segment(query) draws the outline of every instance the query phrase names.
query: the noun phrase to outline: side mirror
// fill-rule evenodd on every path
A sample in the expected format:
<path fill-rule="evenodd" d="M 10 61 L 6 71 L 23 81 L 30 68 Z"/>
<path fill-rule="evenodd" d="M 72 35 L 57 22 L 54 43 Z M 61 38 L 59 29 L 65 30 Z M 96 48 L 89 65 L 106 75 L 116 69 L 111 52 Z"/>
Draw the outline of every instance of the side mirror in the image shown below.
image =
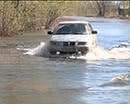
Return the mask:
<path fill-rule="evenodd" d="M 97 34 L 98 32 L 93 30 L 92 33 L 93 34 Z"/>
<path fill-rule="evenodd" d="M 50 35 L 54 33 L 52 31 L 48 31 L 49 36 Z"/>

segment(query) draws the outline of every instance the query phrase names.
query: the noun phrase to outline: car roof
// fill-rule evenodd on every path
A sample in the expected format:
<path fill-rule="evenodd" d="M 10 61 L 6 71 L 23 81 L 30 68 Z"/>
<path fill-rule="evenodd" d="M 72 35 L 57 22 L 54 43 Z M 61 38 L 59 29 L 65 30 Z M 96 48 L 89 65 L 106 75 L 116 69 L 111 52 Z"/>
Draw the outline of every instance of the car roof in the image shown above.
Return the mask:
<path fill-rule="evenodd" d="M 61 24 L 69 24 L 67 23 L 71 24 L 74 24 L 79 23 L 88 24 L 90 22 L 86 21 L 79 21 L 73 20 L 75 21 L 63 21 L 58 23 Z"/>

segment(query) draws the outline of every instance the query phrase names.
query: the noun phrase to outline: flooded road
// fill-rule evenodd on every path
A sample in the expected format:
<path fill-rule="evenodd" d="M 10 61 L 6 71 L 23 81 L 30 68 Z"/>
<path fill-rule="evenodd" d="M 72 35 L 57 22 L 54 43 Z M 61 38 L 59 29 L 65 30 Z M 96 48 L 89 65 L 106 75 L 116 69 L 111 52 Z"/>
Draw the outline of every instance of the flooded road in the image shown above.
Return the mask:
<path fill-rule="evenodd" d="M 53 59 L 48 58 L 25 55 L 22 54 L 24 53 L 15 49 L 18 47 L 27 47 L 29 48 L 36 47 L 38 44 L 46 39 L 44 36 L 44 32 L 39 32 L 35 33 L 28 33 L 23 36 L 13 37 L 9 38 L 1 38 L 0 45 L 0 104 L 106 104 L 104 103 L 113 104 L 130 104 L 130 86 L 116 86 L 97 87 L 100 85 L 112 79 L 114 76 L 122 74 L 129 73 L 130 63 L 130 59 L 124 60 L 120 60 L 110 59 L 112 60 L 89 61 L 69 59 L 59 59 L 51 58 Z M 93 28 L 99 31 L 97 36 L 98 40 L 98 45 L 107 49 L 108 49 L 115 45 L 119 45 L 122 42 L 126 42 L 130 40 L 130 22 L 126 20 L 105 19 L 101 18 L 81 18 L 84 19 L 88 19 L 92 22 Z"/>

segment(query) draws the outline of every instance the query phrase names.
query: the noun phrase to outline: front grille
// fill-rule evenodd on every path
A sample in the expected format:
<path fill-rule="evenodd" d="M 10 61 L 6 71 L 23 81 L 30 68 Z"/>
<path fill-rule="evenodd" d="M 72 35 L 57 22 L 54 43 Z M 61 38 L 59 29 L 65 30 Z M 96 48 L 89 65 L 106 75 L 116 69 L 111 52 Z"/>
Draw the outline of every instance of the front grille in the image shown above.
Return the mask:
<path fill-rule="evenodd" d="M 75 44 L 75 42 L 70 42 L 70 46 L 74 46 Z"/>
<path fill-rule="evenodd" d="M 63 42 L 64 46 L 75 46 L 75 42 Z"/>
<path fill-rule="evenodd" d="M 64 46 L 75 46 L 75 42 L 64 42 Z"/>
<path fill-rule="evenodd" d="M 63 44 L 64 46 L 68 46 L 69 45 L 68 42 L 64 42 Z"/>

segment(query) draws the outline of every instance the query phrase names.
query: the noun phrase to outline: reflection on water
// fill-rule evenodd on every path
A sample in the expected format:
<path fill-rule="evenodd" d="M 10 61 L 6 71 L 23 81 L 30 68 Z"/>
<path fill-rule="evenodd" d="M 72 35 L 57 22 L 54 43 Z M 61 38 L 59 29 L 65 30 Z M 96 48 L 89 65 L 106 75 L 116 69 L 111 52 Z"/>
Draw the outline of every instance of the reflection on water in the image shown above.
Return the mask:
<path fill-rule="evenodd" d="M 107 103 L 112 104 L 127 104 L 130 102 L 129 99 L 130 94 L 129 92 L 130 86 L 122 86 L 116 87 L 112 86 L 106 87 L 99 87 L 97 86 L 112 79 L 114 76 L 123 74 L 129 72 L 130 62 L 129 60 L 117 60 L 95 61 L 85 62 L 81 60 L 65 59 L 60 59 L 52 58 L 52 59 L 27 55 L 23 55 L 23 52 L 16 50 L 16 47 L 20 45 L 28 47 L 28 48 L 35 47 L 44 39 L 42 31 L 41 33 L 27 35 L 18 37 L 2 38 L 0 42 L 0 104 L 103 104 Z M 123 34 L 129 29 L 123 27 L 130 24 L 127 23 L 129 22 L 115 20 L 122 24 L 115 27 L 114 20 L 108 20 L 112 23 L 107 24 L 106 30 L 111 31 L 110 25 L 114 25 L 115 29 L 116 28 L 120 27 L 121 34 L 117 35 L 113 34 L 114 33 L 108 35 L 106 31 L 101 31 L 105 22 L 92 23 L 96 28 L 102 32 L 99 33 L 98 36 L 99 44 L 105 48 L 111 47 L 113 45 L 117 45 L 117 43 L 128 41 L 129 34 Z"/>

